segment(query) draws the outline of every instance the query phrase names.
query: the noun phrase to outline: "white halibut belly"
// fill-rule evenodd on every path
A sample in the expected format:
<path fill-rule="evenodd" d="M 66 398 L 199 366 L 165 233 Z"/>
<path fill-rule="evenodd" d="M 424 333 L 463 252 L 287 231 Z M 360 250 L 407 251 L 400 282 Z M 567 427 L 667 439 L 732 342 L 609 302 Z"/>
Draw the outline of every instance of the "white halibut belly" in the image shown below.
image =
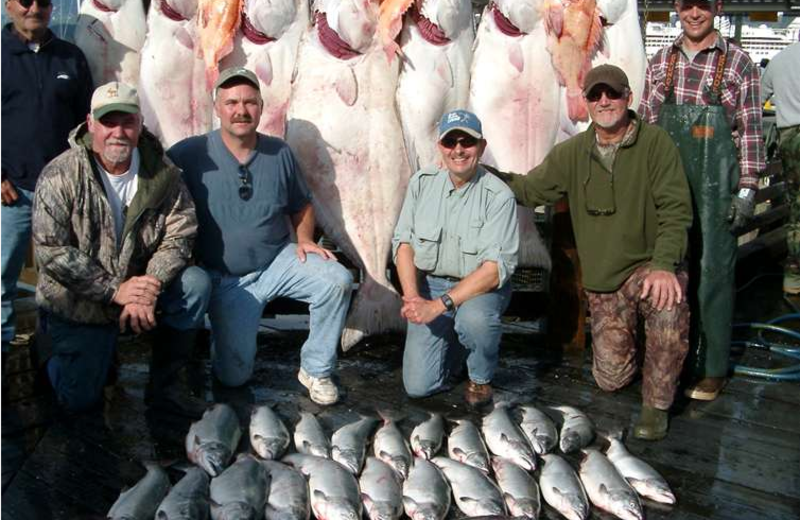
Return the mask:
<path fill-rule="evenodd" d="M 471 108 L 481 120 L 488 145 L 483 161 L 502 170 L 524 174 L 541 162 L 555 143 L 559 122 L 559 87 L 549 54 L 545 47 L 546 38 L 541 22 L 531 34 L 515 37 L 506 36 L 497 30 L 487 10 L 480 26 L 473 59 L 469 103 Z M 550 268 L 550 257 L 534 224 L 532 210 L 520 207 L 520 243 L 519 266 Z"/>
<path fill-rule="evenodd" d="M 117 12 L 103 12 L 90 1 L 83 2 L 76 23 L 74 39 L 75 43 L 83 52 L 87 59 L 94 84 L 100 85 L 113 81 L 119 81 L 136 87 L 139 83 L 140 67 L 140 52 L 144 43 L 147 30 L 146 18 L 142 3 L 136 0 L 126 0 Z"/>
<path fill-rule="evenodd" d="M 153 8 L 150 13 L 148 34 L 142 52 L 139 93 L 145 122 L 166 147 L 188 137 L 208 132 L 211 128 L 211 116 L 213 108 L 211 94 L 207 89 L 205 79 L 205 65 L 196 50 L 196 42 L 193 38 L 193 21 L 178 22 L 167 19 Z"/>
<path fill-rule="evenodd" d="M 455 40 L 445 45 L 439 46 L 427 42 L 421 35 L 416 25 L 408 23 L 403 29 L 401 37 L 401 46 L 404 56 L 404 63 L 400 74 L 396 97 L 411 169 L 417 170 L 440 161 L 436 143 L 438 139 L 438 124 L 443 114 L 455 109 L 466 108 L 468 101 L 473 38 L 472 30 L 466 27 Z"/>
<path fill-rule="evenodd" d="M 298 68 L 289 114 L 286 139 L 297 156 L 314 197 L 316 215 L 325 232 L 364 272 L 364 279 L 353 302 L 341 343 L 345 351 L 366 335 L 402 329 L 403 323 L 399 315 L 400 299 L 385 275 L 391 249 L 391 239 L 410 175 L 399 120 L 393 103 L 398 74 L 397 60 L 389 64 L 381 48 L 375 47 L 366 54 L 347 61 L 335 59 L 321 48 L 312 35 L 301 43 L 298 59 Z"/>

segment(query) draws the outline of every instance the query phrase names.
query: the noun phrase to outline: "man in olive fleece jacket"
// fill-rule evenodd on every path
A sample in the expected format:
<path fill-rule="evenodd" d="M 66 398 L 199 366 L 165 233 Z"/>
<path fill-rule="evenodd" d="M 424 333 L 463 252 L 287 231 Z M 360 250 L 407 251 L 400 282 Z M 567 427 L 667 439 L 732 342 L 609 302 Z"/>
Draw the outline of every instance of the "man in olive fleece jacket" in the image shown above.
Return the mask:
<path fill-rule="evenodd" d="M 620 389 L 632 381 L 637 371 L 635 337 L 639 315 L 645 319 L 646 347 L 643 368 L 643 410 L 633 434 L 642 439 L 660 439 L 666 435 L 668 416 L 688 347 L 689 310 L 685 298 L 687 275 L 682 265 L 687 245 L 687 231 L 692 221 L 690 193 L 677 149 L 665 131 L 643 122 L 629 108 L 632 97 L 627 77 L 621 69 L 610 65 L 602 65 L 591 70 L 586 77 L 584 94 L 593 123 L 586 131 L 556 146 L 539 166 L 525 175 L 496 172 L 511 188 L 520 203 L 527 206 L 551 204 L 567 195 L 591 315 L 593 348 L 593 374 L 599 386 L 608 392 Z"/>

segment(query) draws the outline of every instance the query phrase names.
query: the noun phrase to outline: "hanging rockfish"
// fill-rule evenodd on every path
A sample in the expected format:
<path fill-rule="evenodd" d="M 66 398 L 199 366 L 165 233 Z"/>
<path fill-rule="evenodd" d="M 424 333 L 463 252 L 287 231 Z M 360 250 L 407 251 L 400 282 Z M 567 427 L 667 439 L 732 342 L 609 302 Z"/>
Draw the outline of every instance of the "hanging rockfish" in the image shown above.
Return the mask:
<path fill-rule="evenodd" d="M 200 47 L 206 68 L 206 77 L 208 90 L 210 91 L 219 74 L 218 63 L 233 50 L 233 37 L 240 24 L 241 6 L 242 0 L 198 0 L 197 22 Z"/>
<path fill-rule="evenodd" d="M 301 42 L 287 126 L 287 140 L 297 155 L 307 181 L 314 194 L 316 215 L 325 232 L 362 271 L 363 275 L 342 336 L 342 348 L 347 350 L 367 335 L 404 328 L 400 315 L 401 299 L 387 278 L 386 271 L 391 249 L 391 239 L 410 175 L 395 99 L 400 60 L 386 58 L 394 55 L 385 51 L 394 43 L 378 38 L 379 6 L 376 0 L 317 0 L 313 8 L 314 25 Z M 384 28 L 395 21 L 381 20 Z"/>
<path fill-rule="evenodd" d="M 598 49 L 603 35 L 603 29 L 599 11 L 596 7 L 596 0 L 545 0 L 545 26 L 548 36 L 547 47 L 552 57 L 552 62 L 557 72 L 560 84 L 566 87 L 568 118 L 573 121 L 584 121 L 588 119 L 588 110 L 582 94 L 584 76 L 590 70 L 593 57 Z"/>
<path fill-rule="evenodd" d="M 472 6 L 470 0 L 418 0 L 413 4 L 409 1 L 410 7 L 402 31 L 400 43 L 403 58 L 396 97 L 411 167 L 414 170 L 439 162 L 437 125 L 443 114 L 467 106 L 469 91 L 470 66 L 474 36 L 472 25 Z"/>
<path fill-rule="evenodd" d="M 143 116 L 148 127 L 168 147 L 182 139 L 207 132 L 211 129 L 212 102 L 211 91 L 206 87 L 205 66 L 197 45 L 196 18 L 197 0 L 154 0 L 148 16 L 148 32 L 142 52 L 139 90 Z"/>
<path fill-rule="evenodd" d="M 558 126 L 558 109 L 559 87 L 549 54 L 545 48 L 546 35 L 540 13 L 541 0 L 495 0 L 485 8 L 478 31 L 472 64 L 469 105 L 481 120 L 488 144 L 482 160 L 502 170 L 524 173 L 538 165 L 554 145 Z M 520 240 L 519 265 L 526 267 L 536 266 L 550 268 L 550 257 L 536 228 L 531 209 L 519 207 L 518 211 L 520 224 Z"/>
<path fill-rule="evenodd" d="M 273 136 L 283 138 L 285 134 L 286 116 L 291 95 L 291 82 L 295 67 L 298 48 L 301 37 L 309 27 L 309 12 L 307 0 L 244 0 L 240 27 L 234 39 L 233 50 L 220 64 L 221 69 L 236 66 L 241 66 L 253 71 L 259 79 L 261 93 L 264 103 L 258 131 Z"/>
<path fill-rule="evenodd" d="M 597 0 L 597 7 L 600 12 L 604 28 L 601 44 L 592 62 L 592 67 L 607 63 L 620 67 L 628 76 L 633 98 L 631 108 L 635 110 L 639 104 L 643 90 L 647 61 L 643 39 L 631 37 L 640 33 L 637 0 Z M 562 112 L 560 132 L 558 140 L 561 141 L 585 130 L 589 126 L 589 121 L 571 121 L 567 115 L 566 93 L 562 91 Z"/>
<path fill-rule="evenodd" d="M 144 44 L 147 27 L 145 12 L 141 0 L 86 0 L 81 3 L 80 11 L 76 22 L 74 39 L 75 43 L 83 52 L 87 59 L 95 86 L 114 81 L 119 81 L 135 87 L 138 85 L 140 72 L 140 52 Z"/>

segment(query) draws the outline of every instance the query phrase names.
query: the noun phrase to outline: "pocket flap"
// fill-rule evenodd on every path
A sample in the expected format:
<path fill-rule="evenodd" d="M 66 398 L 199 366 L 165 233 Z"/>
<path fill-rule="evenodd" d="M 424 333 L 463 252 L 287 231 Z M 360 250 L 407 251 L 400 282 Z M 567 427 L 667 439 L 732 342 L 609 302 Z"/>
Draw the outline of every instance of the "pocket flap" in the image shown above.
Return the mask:
<path fill-rule="evenodd" d="M 442 230 L 442 226 L 433 226 L 431 227 L 421 227 L 416 230 L 416 236 L 421 240 L 439 242 L 441 238 Z"/>

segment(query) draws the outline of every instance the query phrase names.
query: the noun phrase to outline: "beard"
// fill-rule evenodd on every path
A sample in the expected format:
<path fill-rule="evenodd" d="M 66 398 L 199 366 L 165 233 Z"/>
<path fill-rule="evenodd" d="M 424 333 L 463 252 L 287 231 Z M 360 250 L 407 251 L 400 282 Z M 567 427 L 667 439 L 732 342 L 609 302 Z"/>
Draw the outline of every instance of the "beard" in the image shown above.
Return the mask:
<path fill-rule="evenodd" d="M 126 140 L 120 140 L 116 139 L 107 142 L 102 154 L 105 161 L 113 165 L 123 164 L 130 160 L 133 148 L 130 142 Z"/>

